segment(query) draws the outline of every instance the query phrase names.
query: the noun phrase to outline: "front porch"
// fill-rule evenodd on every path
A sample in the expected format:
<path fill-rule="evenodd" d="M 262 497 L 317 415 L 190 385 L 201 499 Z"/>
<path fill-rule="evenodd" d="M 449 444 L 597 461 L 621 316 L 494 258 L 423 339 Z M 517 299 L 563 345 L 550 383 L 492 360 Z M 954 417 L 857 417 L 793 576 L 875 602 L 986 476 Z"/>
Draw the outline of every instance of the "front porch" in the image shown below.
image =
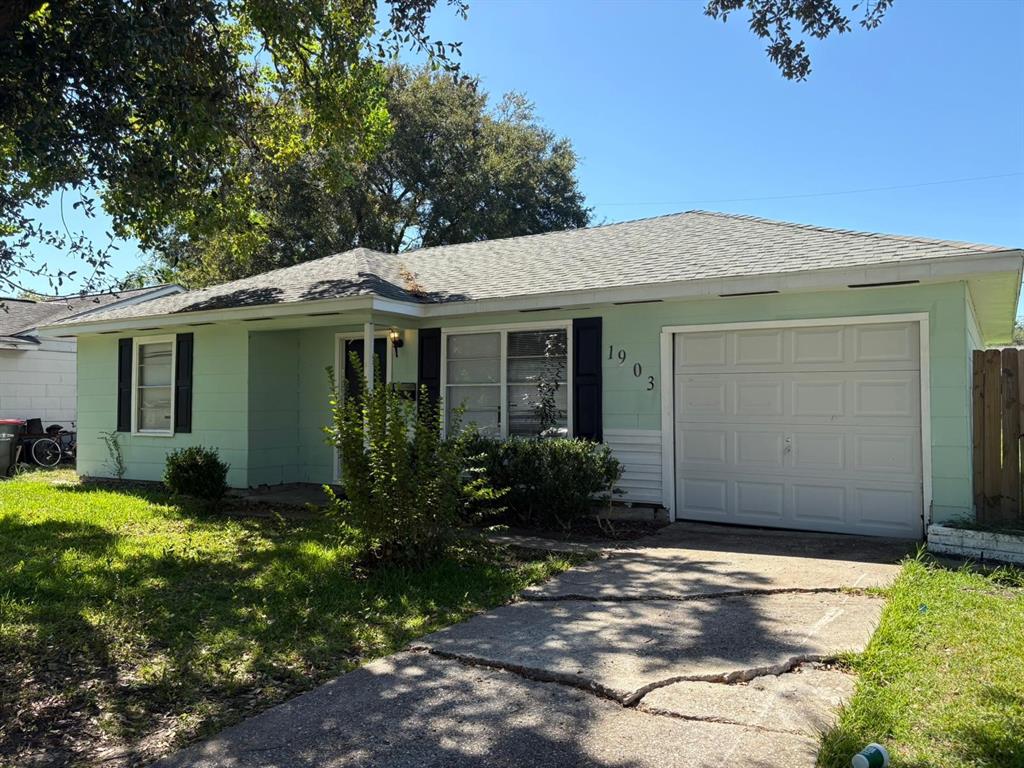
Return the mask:
<path fill-rule="evenodd" d="M 281 328 L 280 320 L 253 321 L 248 332 L 248 487 L 306 483 L 317 486 L 337 481 L 337 467 L 334 452 L 325 440 L 324 428 L 330 423 L 330 367 L 341 387 L 354 385 L 348 353 L 355 352 L 364 362 L 364 374 L 371 386 L 376 377 L 390 383 L 416 388 L 418 333 L 408 317 L 358 316 L 336 313 L 316 318 L 323 324 Z M 366 347 L 375 350 L 373 355 L 364 355 Z"/>

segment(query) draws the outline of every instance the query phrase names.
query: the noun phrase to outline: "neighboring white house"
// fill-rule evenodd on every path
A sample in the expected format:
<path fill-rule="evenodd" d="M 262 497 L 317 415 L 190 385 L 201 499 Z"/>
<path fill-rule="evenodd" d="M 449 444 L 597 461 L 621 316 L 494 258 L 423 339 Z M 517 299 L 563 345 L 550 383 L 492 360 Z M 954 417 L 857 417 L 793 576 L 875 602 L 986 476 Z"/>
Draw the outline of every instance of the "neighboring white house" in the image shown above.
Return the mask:
<path fill-rule="evenodd" d="M 169 284 L 112 293 L 31 299 L 0 298 L 0 418 L 41 418 L 45 425 L 56 423 L 69 427 L 76 419 L 76 341 L 71 338 L 53 338 L 38 334 L 37 327 L 58 321 L 85 316 L 95 311 L 134 304 L 179 293 L 183 290 L 179 285 Z"/>

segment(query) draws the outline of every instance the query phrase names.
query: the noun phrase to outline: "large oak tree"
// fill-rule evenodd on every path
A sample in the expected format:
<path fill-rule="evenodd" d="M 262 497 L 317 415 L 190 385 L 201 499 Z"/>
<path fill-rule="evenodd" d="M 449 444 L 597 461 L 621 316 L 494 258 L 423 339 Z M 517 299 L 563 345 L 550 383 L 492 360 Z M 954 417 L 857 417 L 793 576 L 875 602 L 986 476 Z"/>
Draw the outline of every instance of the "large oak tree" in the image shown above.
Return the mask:
<path fill-rule="evenodd" d="M 390 252 L 411 248 L 536 233 L 587 226 L 591 218 L 575 176 L 577 157 L 568 139 L 557 137 L 537 122 L 532 105 L 520 94 L 508 94 L 493 107 L 477 81 L 422 69 L 391 67 L 384 101 L 392 127 L 380 150 L 361 162 L 346 163 L 327 151 L 304 155 L 287 164 L 256 162 L 247 174 L 256 213 L 244 227 L 214 226 L 189 215 L 170 228 L 155 247 L 157 276 L 195 286 L 242 277 L 359 246 Z"/>

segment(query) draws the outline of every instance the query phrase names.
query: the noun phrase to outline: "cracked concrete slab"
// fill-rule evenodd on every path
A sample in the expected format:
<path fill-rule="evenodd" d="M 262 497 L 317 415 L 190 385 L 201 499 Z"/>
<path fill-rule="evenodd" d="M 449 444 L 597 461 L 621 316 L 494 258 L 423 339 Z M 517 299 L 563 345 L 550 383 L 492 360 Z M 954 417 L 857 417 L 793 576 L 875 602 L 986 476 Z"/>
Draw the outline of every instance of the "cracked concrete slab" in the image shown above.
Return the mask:
<path fill-rule="evenodd" d="M 154 764 L 160 768 L 503 768 L 528 765 L 540 768 L 599 766 L 610 768 L 763 768 L 782 765 L 809 768 L 815 764 L 816 739 L 805 735 L 772 732 L 740 725 L 693 721 L 652 715 L 561 686 L 530 681 L 506 672 L 472 667 L 424 654 L 405 653 L 377 661 L 227 730 L 207 742 L 192 747 Z"/>
<path fill-rule="evenodd" d="M 898 560 L 913 550 L 913 541 L 732 528 L 682 522 L 668 527 L 628 549 L 607 550 L 603 558 L 582 565 L 542 585 L 524 591 L 525 599 L 589 598 L 595 600 L 678 598 L 750 591 L 818 590 L 888 586 L 899 571 Z"/>
<path fill-rule="evenodd" d="M 422 638 L 415 645 L 444 654 L 590 690 L 621 702 L 632 703 L 653 687 L 680 679 L 742 679 L 787 669 L 800 660 L 817 660 L 864 649 L 877 623 L 882 607 L 881 599 L 859 594 L 837 593 L 798 593 L 723 597 L 690 601 L 584 602 L 522 602 L 500 608 Z"/>
<path fill-rule="evenodd" d="M 745 683 L 729 684 L 689 681 L 676 683 L 651 691 L 637 705 L 641 711 L 693 720 L 729 723 L 788 733 L 799 733 L 816 736 L 830 727 L 834 722 L 837 709 L 852 696 L 855 678 L 846 672 L 813 664 L 805 664 L 779 676 L 762 676 Z"/>

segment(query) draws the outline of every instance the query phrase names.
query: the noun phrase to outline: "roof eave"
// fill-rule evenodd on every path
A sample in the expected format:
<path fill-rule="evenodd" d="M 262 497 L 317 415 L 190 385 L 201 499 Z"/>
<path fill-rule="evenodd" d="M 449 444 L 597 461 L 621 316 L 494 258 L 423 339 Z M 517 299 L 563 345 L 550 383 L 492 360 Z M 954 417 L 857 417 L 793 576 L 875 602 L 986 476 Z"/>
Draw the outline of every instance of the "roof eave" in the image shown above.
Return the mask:
<path fill-rule="evenodd" d="M 651 283 L 636 285 L 433 303 L 411 303 L 368 294 L 359 296 L 158 315 L 143 315 L 102 321 L 65 323 L 39 327 L 46 335 L 70 336 L 244 320 L 265 317 L 295 317 L 329 310 L 346 311 L 370 310 L 417 318 L 440 317 L 528 310 L 563 309 L 588 305 L 645 300 L 662 300 L 708 298 L 729 294 L 771 291 L 783 293 L 839 289 L 855 286 L 905 282 L 936 283 L 966 280 L 972 277 L 1003 273 L 1021 275 L 1024 250 L 1014 250 L 849 268 L 817 269 L 784 273 Z M 1016 305 L 1007 302 L 1007 311 L 1011 324 Z"/>

